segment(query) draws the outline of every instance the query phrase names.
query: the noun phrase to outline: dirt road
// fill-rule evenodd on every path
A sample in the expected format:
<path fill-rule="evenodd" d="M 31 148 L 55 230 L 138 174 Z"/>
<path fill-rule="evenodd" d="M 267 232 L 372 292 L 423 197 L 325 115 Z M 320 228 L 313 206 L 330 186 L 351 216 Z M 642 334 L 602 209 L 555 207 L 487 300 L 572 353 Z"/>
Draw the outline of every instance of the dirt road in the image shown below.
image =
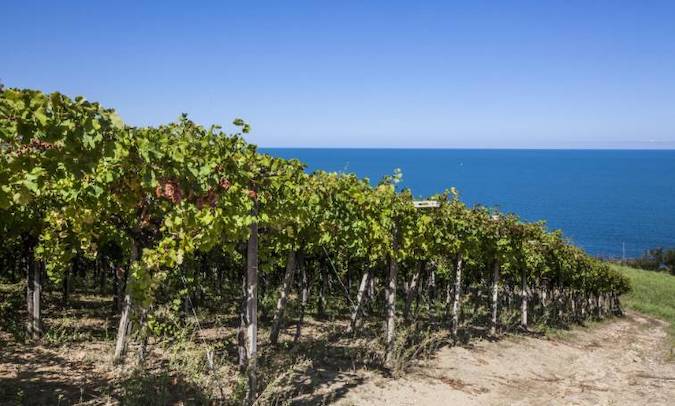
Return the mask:
<path fill-rule="evenodd" d="M 527 337 L 510 337 L 498 342 L 480 342 L 470 348 L 456 347 L 442 349 L 434 360 L 418 367 L 404 377 L 396 380 L 372 376 L 345 392 L 336 404 L 343 405 L 618 405 L 675 405 L 675 362 L 667 360 L 667 338 L 663 322 L 630 312 L 625 317 L 589 328 L 575 330 L 568 336 L 553 340 Z"/>

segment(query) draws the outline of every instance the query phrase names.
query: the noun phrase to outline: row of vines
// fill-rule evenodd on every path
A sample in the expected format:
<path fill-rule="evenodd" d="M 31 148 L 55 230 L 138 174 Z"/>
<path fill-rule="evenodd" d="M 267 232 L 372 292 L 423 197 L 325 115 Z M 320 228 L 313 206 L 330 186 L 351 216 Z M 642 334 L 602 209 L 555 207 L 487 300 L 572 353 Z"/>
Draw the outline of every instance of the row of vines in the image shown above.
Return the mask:
<path fill-rule="evenodd" d="M 467 324 L 461 307 L 469 301 L 486 304 L 486 333 L 497 336 L 504 327 L 499 316 L 503 308 L 519 310 L 519 328 L 527 329 L 534 317 L 550 324 L 558 320 L 579 321 L 619 311 L 618 297 L 630 288 L 625 278 L 567 241 L 560 232 L 549 232 L 543 223 L 526 223 L 514 215 L 483 207 L 466 207 L 454 189 L 425 198 L 438 202 L 438 207 L 415 208 L 412 191 L 399 187 L 400 173 L 396 172 L 375 184 L 347 173 L 307 172 L 301 162 L 276 158 L 260 152 L 242 138 L 251 128 L 241 120 L 234 120 L 235 134 L 228 134 L 218 127 L 203 128 L 183 116 L 175 123 L 154 127 L 129 127 L 113 111 L 85 100 L 30 90 L 2 89 L 0 96 L 0 265 L 3 278 L 26 281 L 27 330 L 36 341 L 44 332 L 41 314 L 41 296 L 45 287 L 63 291 L 66 302 L 70 280 L 86 274 L 105 294 L 111 293 L 120 319 L 113 361 L 123 363 L 130 334 L 140 338 L 139 357 L 143 359 L 148 336 L 171 334 L 169 319 L 188 309 L 218 303 L 233 310 L 240 322 L 239 361 L 247 383 L 246 402 L 254 403 L 262 385 L 257 380 L 258 321 L 262 313 L 270 332 L 263 345 L 276 346 L 294 319 L 293 340 L 302 336 L 303 320 L 310 311 L 321 319 L 331 308 L 349 323 L 345 334 L 356 334 L 367 317 L 381 320 L 385 364 L 391 361 L 399 324 L 440 323 L 453 338 Z"/>

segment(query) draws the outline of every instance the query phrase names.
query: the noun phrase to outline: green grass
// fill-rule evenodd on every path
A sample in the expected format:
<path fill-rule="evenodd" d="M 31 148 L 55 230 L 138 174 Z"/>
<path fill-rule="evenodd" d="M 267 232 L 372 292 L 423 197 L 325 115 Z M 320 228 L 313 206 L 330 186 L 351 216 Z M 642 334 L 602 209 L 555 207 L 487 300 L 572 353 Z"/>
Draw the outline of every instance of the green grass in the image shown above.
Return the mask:
<path fill-rule="evenodd" d="M 614 265 L 615 268 L 626 275 L 631 281 L 632 291 L 622 297 L 622 303 L 629 308 L 658 318 L 670 323 L 669 331 L 671 338 L 672 348 L 675 349 L 675 277 L 665 272 L 646 271 L 623 266 L 618 266 Z"/>

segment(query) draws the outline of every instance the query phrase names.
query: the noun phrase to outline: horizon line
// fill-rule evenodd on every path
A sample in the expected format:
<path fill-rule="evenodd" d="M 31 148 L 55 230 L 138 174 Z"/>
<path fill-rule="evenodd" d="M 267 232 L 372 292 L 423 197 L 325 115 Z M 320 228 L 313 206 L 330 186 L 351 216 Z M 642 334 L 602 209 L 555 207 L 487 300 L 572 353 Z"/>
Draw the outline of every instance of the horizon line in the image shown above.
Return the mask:
<path fill-rule="evenodd" d="M 604 147 L 410 147 L 388 146 L 267 146 L 257 145 L 259 149 L 305 149 L 309 150 L 313 149 L 356 150 L 375 150 L 379 149 L 392 150 L 503 150 L 548 151 L 641 151 L 658 151 L 671 152 L 675 151 L 675 147 L 665 148 L 626 148 Z"/>

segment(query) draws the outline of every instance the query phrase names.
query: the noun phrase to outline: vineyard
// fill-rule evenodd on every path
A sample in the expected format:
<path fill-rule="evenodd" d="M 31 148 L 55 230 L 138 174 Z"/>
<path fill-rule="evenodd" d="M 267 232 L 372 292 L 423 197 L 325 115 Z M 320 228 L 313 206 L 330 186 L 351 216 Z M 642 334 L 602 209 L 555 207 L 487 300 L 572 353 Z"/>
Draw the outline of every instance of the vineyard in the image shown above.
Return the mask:
<path fill-rule="evenodd" d="M 306 172 L 303 163 L 265 155 L 243 139 L 251 127 L 241 119 L 233 121 L 233 135 L 216 126 L 205 128 L 183 116 L 176 122 L 156 127 L 128 127 L 112 110 L 85 100 L 31 90 L 1 89 L 0 98 L 0 280 L 15 290 L 4 291 L 0 309 L 4 331 L 10 331 L 16 341 L 40 343 L 57 328 L 49 323 L 73 307 L 75 294 L 97 297 L 115 326 L 108 355 L 101 352 L 99 362 L 142 368 L 157 361 L 167 349 L 188 343 L 201 349 L 195 362 L 206 380 L 194 380 L 207 399 L 244 404 L 280 403 L 307 390 L 312 384 L 290 385 L 311 368 L 310 351 L 350 360 L 349 368 L 365 367 L 395 375 L 410 361 L 443 345 L 465 341 L 473 337 L 497 338 L 508 332 L 530 333 L 548 328 L 566 326 L 621 313 L 619 296 L 630 289 L 626 276 L 571 244 L 559 231 L 549 232 L 543 223 L 530 223 L 492 208 L 465 206 L 455 188 L 422 198 L 434 204 L 415 204 L 419 197 L 399 185 L 402 174 L 396 171 L 375 183 L 348 173 Z M 315 338 L 320 332 L 325 339 L 320 346 Z"/>

